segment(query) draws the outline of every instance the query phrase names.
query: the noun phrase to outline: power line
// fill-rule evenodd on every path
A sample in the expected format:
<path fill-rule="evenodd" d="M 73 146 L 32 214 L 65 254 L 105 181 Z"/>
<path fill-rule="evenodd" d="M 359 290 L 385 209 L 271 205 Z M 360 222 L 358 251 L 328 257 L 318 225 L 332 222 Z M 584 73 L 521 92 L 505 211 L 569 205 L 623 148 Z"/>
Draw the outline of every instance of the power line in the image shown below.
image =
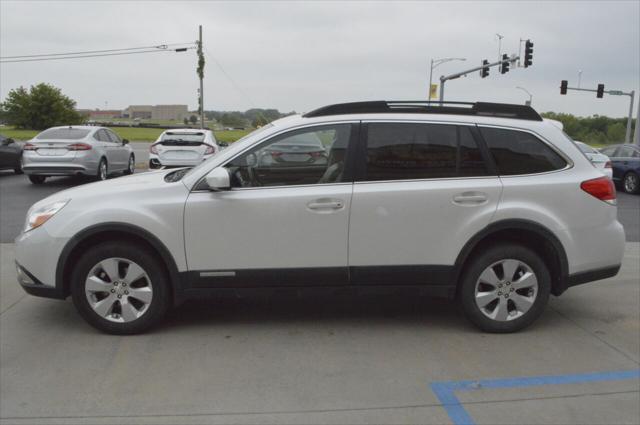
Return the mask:
<path fill-rule="evenodd" d="M 221 71 L 234 87 L 241 95 L 245 97 L 245 100 L 249 101 L 250 105 L 255 108 L 255 104 L 250 96 L 247 95 L 244 91 L 226 71 L 220 62 L 212 55 L 210 53 L 206 47 L 204 49 L 208 57 L 213 60 Z"/>
<path fill-rule="evenodd" d="M 64 56 L 39 58 L 23 59 L 1 60 L 0 59 L 0 63 L 34 62 L 35 61 L 63 60 L 68 59 L 77 59 L 90 58 L 110 56 L 127 55 L 137 54 L 154 53 L 162 53 L 183 51 L 196 48 L 192 46 L 184 48 L 172 49 L 137 51 L 122 52 L 116 53 L 108 53 L 89 55 Z"/>
<path fill-rule="evenodd" d="M 125 48 L 116 49 L 96 50 L 76 52 L 59 53 L 43 54 L 23 55 L 11 56 L 6 56 L 0 57 L 0 60 L 8 59 L 31 58 L 57 56 L 79 55 L 86 54 L 92 54 L 113 52 L 126 51 L 138 50 L 157 49 L 165 50 L 169 47 L 174 46 L 187 45 L 191 45 L 194 43 L 174 43 L 170 44 L 164 44 L 152 46 Z"/>

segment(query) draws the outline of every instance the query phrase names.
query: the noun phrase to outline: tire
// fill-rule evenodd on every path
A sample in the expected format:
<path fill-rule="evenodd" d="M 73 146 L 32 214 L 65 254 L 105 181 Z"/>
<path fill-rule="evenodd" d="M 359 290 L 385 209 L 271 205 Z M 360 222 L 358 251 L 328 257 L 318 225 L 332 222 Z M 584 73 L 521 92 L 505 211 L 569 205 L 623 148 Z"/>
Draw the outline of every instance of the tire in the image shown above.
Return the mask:
<path fill-rule="evenodd" d="M 622 182 L 622 186 L 623 190 L 627 193 L 634 194 L 640 193 L 640 176 L 632 171 L 629 171 L 624 177 Z"/>
<path fill-rule="evenodd" d="M 36 184 L 42 184 L 45 182 L 46 176 L 38 175 L 29 175 L 28 177 L 31 183 Z"/>
<path fill-rule="evenodd" d="M 135 158 L 133 154 L 131 154 L 129 159 L 128 166 L 124 173 L 125 175 L 129 175 L 134 174 L 135 170 Z"/>
<path fill-rule="evenodd" d="M 162 264 L 157 261 L 155 255 L 146 248 L 133 244 L 124 244 L 113 241 L 100 244 L 89 248 L 76 264 L 71 277 L 71 293 L 73 302 L 80 315 L 91 325 L 97 329 L 110 334 L 126 335 L 144 332 L 161 321 L 170 305 L 170 287 Z M 136 279 L 129 277 L 129 271 L 136 276 L 142 276 Z"/>
<path fill-rule="evenodd" d="M 529 326 L 541 315 L 548 301 L 551 287 L 551 278 L 548 268 L 539 255 L 524 246 L 515 244 L 500 244 L 486 250 L 470 261 L 464 271 L 458 294 L 462 308 L 467 318 L 482 331 L 493 333 L 506 333 L 515 332 Z M 477 297 L 476 291 L 486 294 Z M 511 278 L 505 276 L 505 270 Z"/>
<path fill-rule="evenodd" d="M 108 179 L 108 164 L 105 158 L 102 158 L 99 163 L 97 172 L 96 176 L 96 180 L 103 181 Z"/>

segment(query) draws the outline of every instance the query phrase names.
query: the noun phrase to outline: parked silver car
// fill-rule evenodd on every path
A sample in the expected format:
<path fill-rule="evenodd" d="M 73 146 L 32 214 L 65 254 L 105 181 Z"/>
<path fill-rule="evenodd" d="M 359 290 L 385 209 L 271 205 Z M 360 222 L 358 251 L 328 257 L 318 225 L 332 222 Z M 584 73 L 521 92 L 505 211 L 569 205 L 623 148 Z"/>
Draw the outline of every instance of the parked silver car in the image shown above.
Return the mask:
<path fill-rule="evenodd" d="M 122 172 L 126 174 L 133 174 L 135 166 L 135 157 L 128 140 L 122 139 L 114 132 L 108 128 L 88 126 L 64 126 L 50 128 L 42 132 L 24 145 L 23 162 L 23 171 L 28 175 L 31 182 L 35 184 L 42 184 L 48 176 L 79 175 L 95 176 L 98 180 L 106 180 L 111 173 Z"/>

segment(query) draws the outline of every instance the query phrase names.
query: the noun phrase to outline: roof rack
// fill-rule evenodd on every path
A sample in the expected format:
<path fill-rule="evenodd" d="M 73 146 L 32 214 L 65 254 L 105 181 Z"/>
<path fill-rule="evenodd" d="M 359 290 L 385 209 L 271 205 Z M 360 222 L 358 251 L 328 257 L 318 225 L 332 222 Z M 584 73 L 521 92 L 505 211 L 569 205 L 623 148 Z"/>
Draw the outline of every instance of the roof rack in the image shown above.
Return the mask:
<path fill-rule="evenodd" d="M 303 115 L 308 118 L 326 116 L 348 114 L 402 113 L 448 114 L 457 115 L 470 115 L 542 121 L 542 117 L 531 107 L 524 105 L 478 102 L 416 101 L 364 101 L 329 105 L 314 110 Z"/>

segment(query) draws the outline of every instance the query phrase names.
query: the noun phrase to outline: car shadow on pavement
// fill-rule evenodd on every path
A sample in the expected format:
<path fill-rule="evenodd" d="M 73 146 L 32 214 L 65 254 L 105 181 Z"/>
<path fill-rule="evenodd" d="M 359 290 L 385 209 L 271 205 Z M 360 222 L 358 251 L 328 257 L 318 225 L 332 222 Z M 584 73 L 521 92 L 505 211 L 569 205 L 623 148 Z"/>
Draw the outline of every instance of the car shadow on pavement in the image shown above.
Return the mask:
<path fill-rule="evenodd" d="M 223 325 L 258 324 L 298 324 L 323 322 L 352 324 L 367 322 L 374 323 L 387 322 L 413 324 L 436 323 L 440 326 L 461 327 L 468 327 L 463 317 L 453 302 L 444 299 L 398 295 L 385 296 L 373 295 L 360 296 L 337 294 L 332 296 L 314 297 L 297 297 L 292 295 L 264 297 L 189 300 L 169 312 L 165 321 L 156 331 L 168 331 L 188 327 L 203 327 Z"/>

